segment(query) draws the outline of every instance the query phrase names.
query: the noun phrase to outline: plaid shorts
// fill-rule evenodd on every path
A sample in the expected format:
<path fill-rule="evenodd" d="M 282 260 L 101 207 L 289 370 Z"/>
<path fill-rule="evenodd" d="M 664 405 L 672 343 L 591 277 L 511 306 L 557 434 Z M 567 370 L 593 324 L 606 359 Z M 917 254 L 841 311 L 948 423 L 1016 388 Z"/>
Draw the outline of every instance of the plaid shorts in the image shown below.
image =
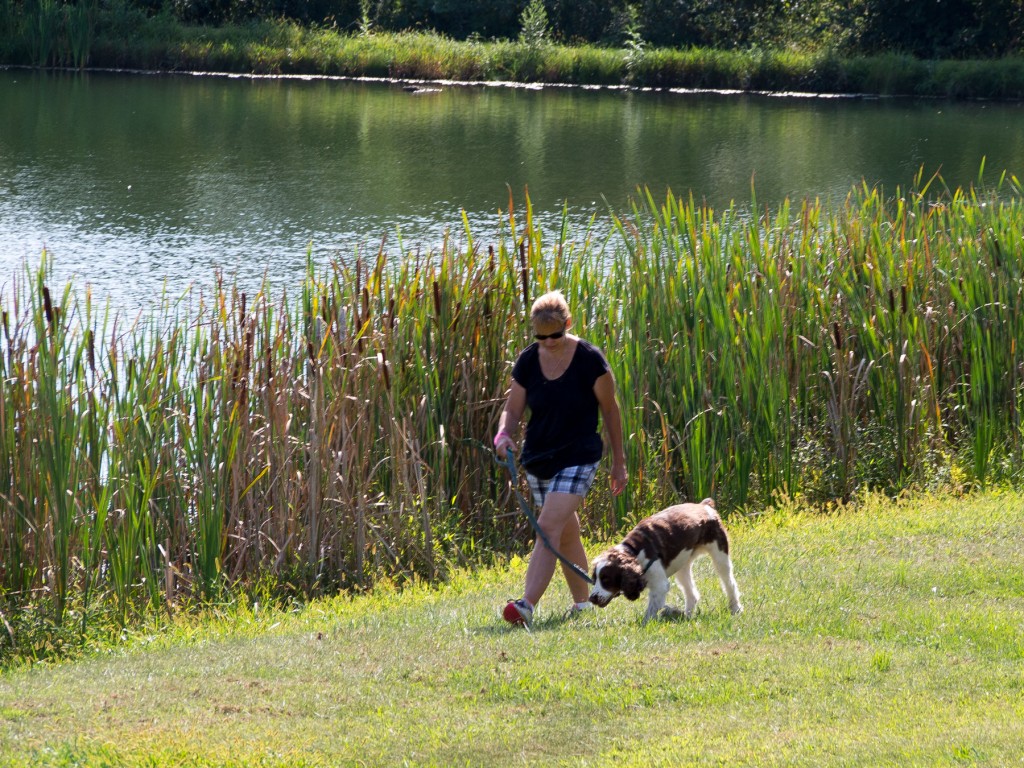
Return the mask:
<path fill-rule="evenodd" d="M 549 479 L 541 479 L 527 472 L 526 474 L 534 502 L 538 508 L 542 508 L 547 494 L 551 492 L 573 494 L 584 497 L 592 486 L 596 476 L 598 463 L 589 464 L 569 467 L 562 469 Z"/>

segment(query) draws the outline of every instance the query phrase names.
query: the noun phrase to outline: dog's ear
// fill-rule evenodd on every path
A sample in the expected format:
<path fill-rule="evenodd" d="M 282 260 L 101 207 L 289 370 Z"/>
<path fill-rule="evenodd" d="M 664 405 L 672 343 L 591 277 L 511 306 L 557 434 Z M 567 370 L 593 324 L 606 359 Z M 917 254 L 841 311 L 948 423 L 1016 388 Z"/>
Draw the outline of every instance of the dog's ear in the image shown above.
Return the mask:
<path fill-rule="evenodd" d="M 645 582 L 643 572 L 638 563 L 634 561 L 624 565 L 621 590 L 623 595 L 629 600 L 633 601 L 637 600 L 645 587 Z"/>

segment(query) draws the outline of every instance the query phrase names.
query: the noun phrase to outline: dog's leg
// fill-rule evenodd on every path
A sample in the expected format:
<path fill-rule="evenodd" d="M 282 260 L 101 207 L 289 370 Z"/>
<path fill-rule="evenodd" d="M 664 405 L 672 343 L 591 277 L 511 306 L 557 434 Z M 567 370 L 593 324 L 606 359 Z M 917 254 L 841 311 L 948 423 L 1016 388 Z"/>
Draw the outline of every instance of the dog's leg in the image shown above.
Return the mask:
<path fill-rule="evenodd" d="M 692 565 L 694 558 L 690 557 L 674 575 L 684 594 L 685 600 L 684 614 L 686 618 L 691 618 L 694 610 L 700 599 L 700 594 L 693 579 L 692 572 Z"/>
<path fill-rule="evenodd" d="M 669 581 L 661 562 L 655 562 L 650 568 L 645 576 L 645 580 L 648 593 L 648 605 L 643 621 L 645 623 L 656 617 L 660 611 L 664 608 L 669 587 Z"/>
<path fill-rule="evenodd" d="M 730 611 L 734 614 L 742 613 L 743 608 L 740 602 L 740 595 L 737 583 L 734 578 L 731 558 L 716 545 L 712 544 L 709 548 L 709 553 L 712 559 L 719 577 L 723 590 L 729 601 Z"/>

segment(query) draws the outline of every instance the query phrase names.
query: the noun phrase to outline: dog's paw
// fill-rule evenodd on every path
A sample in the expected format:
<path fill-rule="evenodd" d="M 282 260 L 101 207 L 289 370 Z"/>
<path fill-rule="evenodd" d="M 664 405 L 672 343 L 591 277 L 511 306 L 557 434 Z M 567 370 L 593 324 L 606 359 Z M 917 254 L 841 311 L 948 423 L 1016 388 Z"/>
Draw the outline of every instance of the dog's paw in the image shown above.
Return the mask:
<path fill-rule="evenodd" d="M 644 615 L 641 621 L 641 625 L 645 625 L 651 621 L 657 619 L 661 615 L 659 609 L 653 610 L 647 610 Z"/>
<path fill-rule="evenodd" d="M 742 613 L 744 609 L 742 605 L 738 601 L 734 604 L 730 605 L 730 610 L 733 615 L 737 615 Z"/>
<path fill-rule="evenodd" d="M 689 614 L 684 611 L 672 606 L 665 606 L 660 613 L 661 619 L 671 619 L 689 618 Z"/>

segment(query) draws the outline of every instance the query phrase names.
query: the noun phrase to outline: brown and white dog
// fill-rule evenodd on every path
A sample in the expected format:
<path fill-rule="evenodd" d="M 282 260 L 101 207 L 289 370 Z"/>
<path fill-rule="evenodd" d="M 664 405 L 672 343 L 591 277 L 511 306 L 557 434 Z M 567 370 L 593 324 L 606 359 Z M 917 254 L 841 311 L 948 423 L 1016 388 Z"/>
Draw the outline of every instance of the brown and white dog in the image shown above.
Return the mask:
<path fill-rule="evenodd" d="M 679 615 L 677 610 L 665 607 L 670 577 L 674 575 L 685 595 L 684 616 L 691 617 L 700 595 L 693 581 L 691 567 L 694 560 L 705 553 L 711 557 L 728 600 L 731 612 L 735 614 L 741 612 L 740 595 L 733 573 L 729 550 L 729 539 L 712 499 L 708 498 L 698 504 L 690 503 L 671 506 L 639 522 L 622 542 L 595 559 L 592 577 L 595 582 L 589 597 L 591 603 L 603 608 L 620 593 L 632 601 L 637 600 L 644 588 L 648 588 L 648 602 L 644 623 L 663 611 L 663 615 Z"/>

